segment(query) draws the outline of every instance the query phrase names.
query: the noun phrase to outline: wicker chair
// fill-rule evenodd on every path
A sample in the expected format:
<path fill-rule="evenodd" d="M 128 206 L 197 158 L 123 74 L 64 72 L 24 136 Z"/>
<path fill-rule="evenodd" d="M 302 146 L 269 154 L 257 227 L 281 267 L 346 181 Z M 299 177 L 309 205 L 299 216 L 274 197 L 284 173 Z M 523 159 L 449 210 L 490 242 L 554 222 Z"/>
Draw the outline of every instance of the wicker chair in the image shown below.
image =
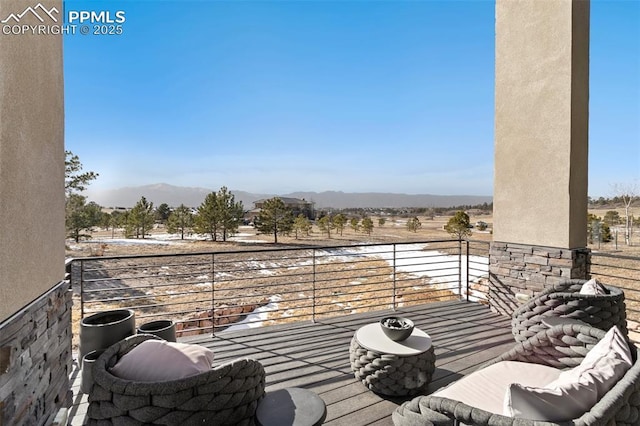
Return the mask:
<path fill-rule="evenodd" d="M 634 363 L 622 378 L 587 412 L 577 419 L 561 423 L 513 418 L 493 413 L 447 398 L 432 396 L 420 396 L 399 406 L 392 415 L 395 426 L 446 426 L 460 423 L 468 425 L 487 426 L 570 426 L 636 425 L 640 424 L 640 364 L 635 346 L 630 345 Z M 486 366 L 502 361 L 517 361 L 542 364 L 559 368 L 569 368 L 578 365 L 588 351 L 605 335 L 605 331 L 587 326 L 574 324 L 554 327 L 542 331 L 525 342 L 517 343 L 514 348 L 486 364 Z"/>
<path fill-rule="evenodd" d="M 557 284 L 544 290 L 537 296 L 515 310 L 512 316 L 512 333 L 517 341 L 524 341 L 547 327 L 542 324 L 542 318 L 547 317 L 561 317 L 579 320 L 592 326 L 606 331 L 617 325 L 622 333 L 627 335 L 625 296 L 622 290 L 611 286 L 605 286 L 610 293 L 605 295 L 590 295 L 580 294 L 580 289 L 586 281 L 582 280 L 569 280 L 563 283 Z"/>
<path fill-rule="evenodd" d="M 264 394 L 265 382 L 265 374 L 263 366 L 257 361 L 249 359 L 240 359 L 216 367 L 207 372 L 181 379 L 163 382 L 135 382 L 123 379 L 110 374 L 109 369 L 125 354 L 142 342 L 156 337 L 142 334 L 129 337 L 108 348 L 96 361 L 93 368 L 94 384 L 89 394 L 89 405 L 86 418 L 86 425 L 178 425 L 182 426 L 210 424 L 218 426 L 225 425 L 253 425 L 257 406 Z"/>

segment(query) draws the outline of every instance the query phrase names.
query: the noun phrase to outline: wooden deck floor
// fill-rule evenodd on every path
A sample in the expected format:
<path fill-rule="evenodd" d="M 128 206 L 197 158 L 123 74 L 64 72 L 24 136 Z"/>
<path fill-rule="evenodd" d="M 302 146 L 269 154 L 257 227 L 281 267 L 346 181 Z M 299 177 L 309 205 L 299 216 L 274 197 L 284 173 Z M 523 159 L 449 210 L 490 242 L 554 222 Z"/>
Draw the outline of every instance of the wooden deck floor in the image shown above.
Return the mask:
<path fill-rule="evenodd" d="M 180 340 L 204 345 L 215 350 L 215 363 L 219 364 L 240 357 L 250 357 L 258 360 L 264 365 L 266 372 L 267 391 L 288 387 L 302 387 L 316 392 L 327 404 L 327 417 L 324 425 L 392 425 L 391 412 L 406 399 L 382 397 L 370 391 L 352 375 L 349 363 L 349 343 L 356 329 L 364 325 L 375 321 L 391 311 L 379 311 L 374 313 L 356 314 L 312 322 L 305 322 L 220 333 L 213 339 L 210 335 Z M 437 358 L 434 376 L 427 394 L 474 370 L 482 363 L 500 354 L 515 344 L 510 329 L 510 318 L 494 314 L 484 305 L 466 302 L 440 302 L 414 307 L 397 309 L 396 313 L 411 318 L 416 326 L 427 332 L 432 337 Z M 79 392 L 79 383 L 74 383 L 75 402 L 70 413 L 70 425 L 82 425 L 86 408 L 86 397 Z M 77 372 L 73 372 L 75 382 L 79 382 Z"/>

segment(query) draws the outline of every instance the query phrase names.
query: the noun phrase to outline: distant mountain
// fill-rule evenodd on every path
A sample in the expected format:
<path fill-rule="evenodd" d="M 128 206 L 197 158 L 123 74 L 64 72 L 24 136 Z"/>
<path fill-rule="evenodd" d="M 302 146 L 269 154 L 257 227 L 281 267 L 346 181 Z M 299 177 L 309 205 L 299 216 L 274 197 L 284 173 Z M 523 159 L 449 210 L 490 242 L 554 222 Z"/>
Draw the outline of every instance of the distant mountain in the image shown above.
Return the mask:
<path fill-rule="evenodd" d="M 389 207 L 393 208 L 410 207 L 448 207 L 464 205 L 474 205 L 492 202 L 492 196 L 444 195 L 418 194 L 383 193 L 372 192 L 366 193 L 347 193 L 340 191 L 326 191 L 321 193 L 313 192 L 296 192 L 284 195 L 283 196 L 304 199 L 315 202 L 316 208 L 330 207 L 339 208 L 346 208 Z"/>
<path fill-rule="evenodd" d="M 213 192 L 217 192 L 220 188 L 212 189 L 197 187 L 182 187 L 161 183 L 134 187 L 125 187 L 117 189 L 107 190 L 94 190 L 88 189 L 85 194 L 88 197 L 89 201 L 93 201 L 104 207 L 124 207 L 129 208 L 134 206 L 140 199 L 143 196 L 150 201 L 156 206 L 165 202 L 170 206 L 178 206 L 182 204 L 189 207 L 197 207 L 203 202 L 207 194 Z M 262 198 L 268 198 L 275 195 L 253 194 L 242 191 L 230 190 L 235 197 L 236 201 L 242 201 L 245 207 L 253 208 L 253 202 Z"/>
<path fill-rule="evenodd" d="M 349 193 L 338 191 L 312 192 L 296 192 L 285 194 L 258 194 L 236 190 L 229 190 L 234 194 L 236 201 L 241 201 L 246 208 L 252 208 L 255 201 L 276 196 L 299 198 L 314 202 L 317 209 L 326 208 L 363 208 L 390 207 L 394 208 L 409 207 L 449 207 L 463 205 L 473 205 L 492 202 L 492 196 L 443 195 L 382 193 Z M 219 190 L 196 187 L 181 187 L 162 183 L 135 187 L 127 187 L 110 190 L 93 190 L 89 189 L 86 193 L 88 199 L 106 207 L 132 207 L 143 196 L 156 205 L 166 203 L 171 206 L 177 206 L 181 204 L 192 207 L 196 207 L 200 205 L 208 193 Z"/>

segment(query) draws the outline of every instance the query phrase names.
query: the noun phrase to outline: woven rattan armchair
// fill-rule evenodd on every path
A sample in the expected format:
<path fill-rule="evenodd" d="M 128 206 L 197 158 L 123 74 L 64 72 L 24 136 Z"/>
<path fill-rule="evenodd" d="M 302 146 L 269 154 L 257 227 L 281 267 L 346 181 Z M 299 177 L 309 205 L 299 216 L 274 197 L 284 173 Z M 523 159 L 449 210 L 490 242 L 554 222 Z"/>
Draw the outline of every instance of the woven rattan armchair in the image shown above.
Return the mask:
<path fill-rule="evenodd" d="M 570 421 L 560 423 L 513 418 L 493 413 L 447 398 L 432 396 L 420 396 L 399 406 L 392 415 L 395 426 L 447 426 L 460 423 L 468 425 L 485 426 L 573 426 L 636 425 L 640 424 L 640 364 L 635 346 L 630 345 L 634 363 L 621 379 L 587 412 L 578 418 Z M 569 368 L 578 365 L 588 351 L 605 335 L 604 331 L 588 326 L 574 324 L 554 327 L 542 331 L 524 342 L 517 343 L 513 349 L 484 365 L 483 367 L 502 361 L 517 361 L 541 364 L 559 368 Z"/>
<path fill-rule="evenodd" d="M 625 296 L 621 289 L 610 286 L 604 286 L 610 294 L 598 295 L 586 295 L 579 292 L 585 280 L 569 280 L 563 283 L 557 284 L 546 289 L 529 301 L 515 310 L 512 316 L 512 333 L 517 341 L 524 341 L 547 327 L 541 322 L 544 317 L 558 317 L 576 319 L 595 327 L 606 331 L 617 325 L 622 333 L 627 334 Z"/>
<path fill-rule="evenodd" d="M 181 379 L 162 382 L 135 382 L 114 376 L 108 371 L 121 357 L 142 342 L 156 337 L 142 334 L 132 336 L 117 343 L 106 350 L 96 361 L 93 368 L 94 384 L 89 394 L 89 405 L 86 418 L 86 425 L 141 425 L 145 424 L 190 426 L 191 425 L 253 425 L 257 406 L 264 394 L 265 374 L 263 366 L 257 361 L 249 359 L 240 359 L 215 367 L 210 371 Z"/>

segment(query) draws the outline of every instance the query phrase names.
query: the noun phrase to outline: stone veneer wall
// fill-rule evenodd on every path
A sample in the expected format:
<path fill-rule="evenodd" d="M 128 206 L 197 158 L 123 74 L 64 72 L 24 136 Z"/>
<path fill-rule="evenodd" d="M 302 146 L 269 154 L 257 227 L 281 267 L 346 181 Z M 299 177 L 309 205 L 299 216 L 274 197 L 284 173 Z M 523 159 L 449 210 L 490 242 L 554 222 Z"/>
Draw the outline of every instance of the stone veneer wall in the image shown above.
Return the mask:
<path fill-rule="evenodd" d="M 574 249 L 568 249 L 499 242 L 492 242 L 490 250 L 490 282 L 489 301 L 491 309 L 501 314 L 510 316 L 519 303 L 516 299 L 516 294 L 524 294 L 532 296 L 549 286 L 568 279 L 588 279 L 590 272 L 591 253 L 588 248 Z"/>
<path fill-rule="evenodd" d="M 72 365 L 71 344 L 72 339 L 71 322 L 72 300 L 68 282 L 64 281 L 0 324 L 0 426 L 29 425 L 50 425 L 60 407 L 70 407 L 72 398 L 69 379 Z"/>

